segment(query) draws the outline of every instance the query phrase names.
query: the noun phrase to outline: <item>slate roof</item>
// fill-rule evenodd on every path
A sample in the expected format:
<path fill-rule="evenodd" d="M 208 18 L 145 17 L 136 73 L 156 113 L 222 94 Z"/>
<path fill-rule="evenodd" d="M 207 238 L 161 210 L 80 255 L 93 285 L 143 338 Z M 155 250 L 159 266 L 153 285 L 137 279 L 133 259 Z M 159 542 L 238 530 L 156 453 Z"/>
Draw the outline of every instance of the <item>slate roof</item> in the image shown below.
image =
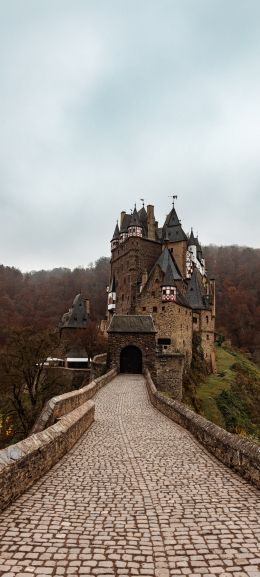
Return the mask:
<path fill-rule="evenodd" d="M 115 229 L 112 240 L 116 240 L 119 239 L 120 234 L 118 224 L 117 222 Z"/>
<path fill-rule="evenodd" d="M 112 319 L 107 332 L 112 333 L 156 333 L 155 326 L 154 328 L 153 320 L 151 315 L 117 315 L 115 314 Z"/>
<path fill-rule="evenodd" d="M 172 268 L 169 263 L 168 264 L 165 275 L 164 274 L 163 285 L 166 286 L 173 286 L 175 285 L 175 281 L 173 273 Z"/>
<path fill-rule="evenodd" d="M 168 266 L 170 267 L 173 279 L 176 280 L 182 280 L 182 277 L 177 265 L 167 247 L 165 247 L 156 262 L 154 266 L 155 266 L 159 265 L 163 273 L 166 274 L 166 273 Z M 151 272 L 155 269 L 153 268 Z"/>
<path fill-rule="evenodd" d="M 136 209 L 136 207 L 135 207 L 132 216 L 131 214 L 131 219 L 129 225 L 129 226 L 133 226 L 142 227 L 142 224 Z"/>
<path fill-rule="evenodd" d="M 75 298 L 71 307 L 68 312 L 64 314 L 60 323 L 60 328 L 83 328 L 87 326 L 88 320 L 88 316 L 86 312 L 85 301 L 81 294 L 77 294 Z"/>
<path fill-rule="evenodd" d="M 189 246 L 193 246 L 196 245 L 197 247 L 197 241 L 195 237 L 194 236 L 193 230 L 191 227 L 191 232 L 188 242 L 188 248 Z"/>
<path fill-rule="evenodd" d="M 178 217 L 175 209 L 173 205 L 173 207 L 171 211 L 167 216 L 163 227 L 163 237 L 164 239 L 169 241 L 170 242 L 176 242 L 180 241 L 187 240 L 186 234 L 184 232 L 181 226 L 181 223 Z"/>
<path fill-rule="evenodd" d="M 209 308 L 206 295 L 202 283 L 200 274 L 196 267 L 195 267 L 189 282 L 186 297 L 189 304 L 192 309 L 205 309 Z"/>

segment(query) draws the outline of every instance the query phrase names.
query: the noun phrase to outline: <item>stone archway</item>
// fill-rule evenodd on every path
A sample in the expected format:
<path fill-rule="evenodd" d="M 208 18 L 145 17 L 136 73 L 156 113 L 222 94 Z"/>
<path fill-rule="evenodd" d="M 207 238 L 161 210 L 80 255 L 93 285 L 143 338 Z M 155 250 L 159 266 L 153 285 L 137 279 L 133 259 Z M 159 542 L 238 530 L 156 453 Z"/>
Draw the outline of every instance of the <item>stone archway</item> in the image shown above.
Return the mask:
<path fill-rule="evenodd" d="M 122 349 L 120 355 L 120 373 L 131 373 L 138 374 L 142 373 L 142 364 L 143 366 L 142 358 L 142 354 L 141 350 L 137 347 L 133 345 L 129 345 Z"/>

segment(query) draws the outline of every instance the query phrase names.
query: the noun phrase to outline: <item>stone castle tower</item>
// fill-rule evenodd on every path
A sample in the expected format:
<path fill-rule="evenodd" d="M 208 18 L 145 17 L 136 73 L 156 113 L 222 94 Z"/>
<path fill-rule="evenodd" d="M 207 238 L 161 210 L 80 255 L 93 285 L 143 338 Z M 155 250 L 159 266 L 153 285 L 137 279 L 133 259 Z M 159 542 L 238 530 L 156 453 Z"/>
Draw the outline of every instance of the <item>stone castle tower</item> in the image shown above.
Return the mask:
<path fill-rule="evenodd" d="M 132 214 L 121 213 L 120 225 L 116 225 L 111 244 L 111 270 L 110 285 L 108 289 L 108 331 L 111 344 L 117 340 L 117 346 L 122 347 L 126 341 L 126 334 L 136 335 L 130 339 L 133 347 L 138 335 L 142 334 L 142 321 L 149 316 L 152 322 L 150 334 L 155 335 L 155 360 L 152 369 L 153 375 L 159 386 L 161 377 L 167 372 L 166 364 L 171 375 L 177 367 L 189 366 L 192 356 L 192 339 L 195 332 L 200 334 L 204 358 L 210 370 L 214 371 L 215 285 L 214 280 L 208 280 L 201 246 L 197 237 L 195 237 L 192 230 L 189 239 L 183 230 L 174 205 L 161 228 L 155 219 L 153 206 L 142 207 L 138 212 L 135 206 Z M 135 332 L 126 331 L 131 319 L 125 319 L 126 315 L 136 322 Z M 121 334 L 121 340 L 118 345 L 119 334 Z M 143 343 L 143 351 L 147 347 Z"/>

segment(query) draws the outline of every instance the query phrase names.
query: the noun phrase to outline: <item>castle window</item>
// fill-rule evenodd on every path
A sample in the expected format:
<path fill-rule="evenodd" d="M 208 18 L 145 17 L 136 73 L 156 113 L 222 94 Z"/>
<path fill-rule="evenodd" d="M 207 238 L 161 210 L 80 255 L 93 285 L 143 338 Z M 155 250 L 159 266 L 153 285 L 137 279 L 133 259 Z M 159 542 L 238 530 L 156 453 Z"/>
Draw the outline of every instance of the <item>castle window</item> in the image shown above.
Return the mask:
<path fill-rule="evenodd" d="M 143 309 L 141 310 L 146 311 L 146 307 L 145 306 L 141 308 Z"/>
<path fill-rule="evenodd" d="M 209 340 L 209 335 L 207 333 L 207 340 Z"/>
<path fill-rule="evenodd" d="M 162 311 L 165 311 L 165 306 L 162 306 Z"/>
<path fill-rule="evenodd" d="M 157 306 L 153 306 L 153 312 L 155 312 L 156 314 L 157 310 Z"/>
<path fill-rule="evenodd" d="M 206 317 L 206 321 L 208 324 L 209 320 L 209 317 L 207 315 Z"/>
<path fill-rule="evenodd" d="M 158 345 L 170 345 L 171 343 L 171 338 L 158 338 Z"/>
<path fill-rule="evenodd" d="M 152 297 L 155 297 L 155 291 L 152 291 Z"/>
<path fill-rule="evenodd" d="M 122 301 L 124 301 L 124 294 L 122 294 Z"/>
<path fill-rule="evenodd" d="M 197 317 L 193 317 L 193 323 L 196 324 L 197 324 Z"/>

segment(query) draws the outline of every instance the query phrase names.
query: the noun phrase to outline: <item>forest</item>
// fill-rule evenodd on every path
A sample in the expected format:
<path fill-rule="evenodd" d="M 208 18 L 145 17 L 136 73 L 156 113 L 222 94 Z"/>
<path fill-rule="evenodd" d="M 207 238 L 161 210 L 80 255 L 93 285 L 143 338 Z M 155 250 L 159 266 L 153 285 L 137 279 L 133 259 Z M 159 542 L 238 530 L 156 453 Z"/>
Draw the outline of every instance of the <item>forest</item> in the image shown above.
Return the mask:
<path fill-rule="evenodd" d="M 48 356 L 55 356 L 59 340 L 58 324 L 64 313 L 68 311 L 76 295 L 80 292 L 90 301 L 90 323 L 85 336 L 84 346 L 91 358 L 105 349 L 107 343 L 98 331 L 99 322 L 106 317 L 107 286 L 109 282 L 110 263 L 108 258 L 102 257 L 96 263 L 84 268 L 57 268 L 50 271 L 33 271 L 25 274 L 13 267 L 0 265 L 0 448 L 27 436 L 45 401 L 52 396 L 64 392 L 64 384 L 56 374 L 49 371 L 44 371 L 44 362 Z M 260 250 L 235 246 L 227 247 L 208 246 L 204 248 L 207 266 L 208 276 L 216 279 L 216 291 L 217 307 L 216 330 L 217 334 L 243 351 L 250 358 L 260 365 Z M 198 391 L 191 383 L 191 400 L 196 410 L 200 410 L 201 400 L 197 399 Z M 248 411 L 243 411 L 239 422 L 245 421 L 244 415 Z M 222 397 L 233 392 L 223 391 Z M 248 388 L 248 384 L 243 376 L 243 383 Z M 252 373 L 248 377 L 252 380 Z"/>
<path fill-rule="evenodd" d="M 55 329 L 64 313 L 71 307 L 75 295 L 80 292 L 90 300 L 90 310 L 92 320 L 97 322 L 105 318 L 107 297 L 106 288 L 109 282 L 109 258 L 101 257 L 95 264 L 91 264 L 86 268 L 76 268 L 72 270 L 65 268 L 57 268 L 50 271 L 35 271 L 23 274 L 18 269 L 1 265 L 0 270 L 0 347 L 4 345 L 9 334 L 14 330 L 28 328 L 36 332 L 48 329 Z M 250 353 L 255 361 L 260 362 L 260 249 L 235 246 L 218 247 L 214 246 L 204 247 L 208 276 L 216 279 L 216 292 L 217 306 L 216 331 L 231 341 L 233 345 Z"/>

